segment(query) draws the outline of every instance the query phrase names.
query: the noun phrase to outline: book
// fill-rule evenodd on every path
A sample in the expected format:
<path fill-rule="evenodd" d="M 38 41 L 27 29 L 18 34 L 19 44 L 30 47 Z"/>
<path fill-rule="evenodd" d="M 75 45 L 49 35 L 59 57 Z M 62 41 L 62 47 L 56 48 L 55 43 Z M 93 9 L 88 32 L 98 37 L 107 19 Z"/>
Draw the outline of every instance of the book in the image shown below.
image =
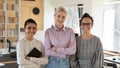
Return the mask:
<path fill-rule="evenodd" d="M 42 52 L 40 52 L 35 46 L 29 53 L 27 56 L 31 57 L 35 57 L 38 58 L 42 57 Z"/>

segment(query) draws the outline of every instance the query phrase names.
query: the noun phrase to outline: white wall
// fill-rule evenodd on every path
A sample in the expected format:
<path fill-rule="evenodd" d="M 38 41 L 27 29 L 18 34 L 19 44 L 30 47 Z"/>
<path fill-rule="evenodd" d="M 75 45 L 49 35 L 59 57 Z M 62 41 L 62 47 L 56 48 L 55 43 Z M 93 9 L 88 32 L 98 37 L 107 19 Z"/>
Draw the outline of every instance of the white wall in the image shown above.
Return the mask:
<path fill-rule="evenodd" d="M 50 0 L 49 2 L 51 3 L 51 7 L 52 7 L 56 6 L 54 7 L 59 6 L 70 5 L 79 4 L 83 3 L 83 10 L 84 8 L 83 12 L 86 12 L 90 14 L 90 16 L 91 14 L 94 19 L 94 26 L 92 30 L 92 33 L 100 37 L 101 39 L 102 37 L 102 33 L 103 29 L 102 24 L 103 26 L 103 0 L 73 0 L 75 1 L 71 0 L 64 0 L 66 1 L 62 0 Z M 49 19 L 48 19 L 49 21 L 51 20 Z M 43 22 L 46 23 L 48 22 Z"/>
<path fill-rule="evenodd" d="M 58 6 L 67 5 L 80 4 L 84 2 L 81 0 L 73 0 L 75 1 L 71 0 L 51 0 L 51 4 L 54 6 Z"/>
<path fill-rule="evenodd" d="M 101 34 L 102 28 L 102 22 L 103 24 L 102 17 L 103 13 L 102 12 L 102 0 L 73 0 L 75 1 L 71 0 L 44 0 L 44 30 L 42 31 L 38 31 L 36 35 L 35 34 L 35 38 L 40 39 L 38 40 L 44 41 L 44 33 L 47 28 L 51 27 L 51 26 L 54 22 L 53 16 L 54 12 L 54 7 L 58 6 L 71 5 L 75 4 L 79 4 L 83 3 L 83 5 L 84 11 L 82 12 L 87 12 L 91 15 L 93 16 L 95 21 L 94 20 L 95 25 L 94 26 L 93 33 L 94 33 L 99 36 L 102 36 L 102 32 Z M 21 33 L 20 34 L 20 39 L 24 37 L 24 32 L 23 32 Z"/>
<path fill-rule="evenodd" d="M 50 0 L 44 0 L 44 11 L 43 9 L 44 13 L 43 16 L 44 14 L 44 19 L 43 17 L 44 21 L 43 19 L 44 26 L 44 30 L 38 31 L 37 32 L 35 36 L 33 36 L 37 39 L 42 41 L 43 43 L 44 41 L 44 34 L 46 29 L 50 27 L 51 27 L 51 26 L 53 23 L 53 17 L 54 9 L 52 5 L 51 7 L 51 3 Z M 24 38 L 25 34 L 24 32 L 20 32 L 20 39 Z M 39 26 L 39 25 L 38 24 L 38 26 Z"/>
<path fill-rule="evenodd" d="M 51 3 L 51 0 L 44 0 L 44 32 L 47 28 L 51 27 L 51 26 L 54 22 L 52 21 L 54 21 L 53 17 L 54 13 L 54 8 Z"/>
<path fill-rule="evenodd" d="M 91 13 L 93 17 L 94 21 L 94 26 L 92 30 L 93 34 L 97 35 L 98 36 L 102 39 L 103 35 L 102 37 L 103 33 L 102 35 L 103 29 L 103 0 L 92 0 L 92 8 L 91 9 L 92 13 Z"/>

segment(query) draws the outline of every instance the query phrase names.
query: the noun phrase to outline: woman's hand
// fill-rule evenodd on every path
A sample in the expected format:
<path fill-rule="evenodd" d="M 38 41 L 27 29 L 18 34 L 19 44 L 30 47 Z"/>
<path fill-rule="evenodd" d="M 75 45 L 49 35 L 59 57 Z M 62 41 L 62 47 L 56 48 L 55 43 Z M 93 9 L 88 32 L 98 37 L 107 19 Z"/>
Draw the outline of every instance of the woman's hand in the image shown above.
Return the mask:
<path fill-rule="evenodd" d="M 56 47 L 52 47 L 51 49 L 56 52 L 57 48 Z"/>
<path fill-rule="evenodd" d="M 28 56 L 25 57 L 26 60 L 30 60 L 30 57 Z"/>
<path fill-rule="evenodd" d="M 70 47 L 72 47 L 74 43 L 72 41 L 69 46 Z"/>

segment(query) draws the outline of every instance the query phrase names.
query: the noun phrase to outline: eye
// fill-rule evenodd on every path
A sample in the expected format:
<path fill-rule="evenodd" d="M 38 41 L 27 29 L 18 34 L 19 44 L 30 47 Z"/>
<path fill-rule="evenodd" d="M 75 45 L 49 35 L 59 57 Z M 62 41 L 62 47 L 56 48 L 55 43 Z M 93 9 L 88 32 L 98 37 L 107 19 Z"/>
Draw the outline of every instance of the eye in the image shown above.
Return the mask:
<path fill-rule="evenodd" d="M 59 18 L 60 18 L 60 15 L 56 16 Z"/>
<path fill-rule="evenodd" d="M 27 29 L 31 29 L 31 27 L 27 27 Z"/>
<path fill-rule="evenodd" d="M 90 24 L 92 23 L 82 23 L 83 26 L 87 25 L 88 26 L 92 25 Z"/>
<path fill-rule="evenodd" d="M 66 17 L 64 16 L 61 18 L 64 19 Z"/>
<path fill-rule="evenodd" d="M 38 28 L 34 27 L 32 28 L 35 30 Z"/>
<path fill-rule="evenodd" d="M 32 29 L 34 30 L 38 29 L 35 27 L 27 27 L 28 30 Z"/>

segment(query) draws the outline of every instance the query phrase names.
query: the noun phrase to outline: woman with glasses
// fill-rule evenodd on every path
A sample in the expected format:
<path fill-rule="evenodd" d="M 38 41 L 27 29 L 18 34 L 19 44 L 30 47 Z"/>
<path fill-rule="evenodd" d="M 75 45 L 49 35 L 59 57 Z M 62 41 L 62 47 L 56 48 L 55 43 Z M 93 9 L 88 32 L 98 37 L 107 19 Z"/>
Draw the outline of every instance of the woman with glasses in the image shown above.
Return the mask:
<path fill-rule="evenodd" d="M 79 24 L 81 31 L 82 29 L 82 33 L 81 35 L 77 37 L 76 42 L 77 49 L 75 57 L 77 58 L 74 58 L 73 62 L 75 61 L 79 67 L 77 68 L 102 68 L 103 66 L 103 51 L 102 44 L 99 38 L 91 33 L 91 30 L 93 26 L 93 18 L 87 13 L 85 13 L 82 17 L 80 21 L 80 26 Z M 70 67 L 75 68 L 78 66 L 74 66 L 75 64 L 72 65 L 71 63 L 72 66 Z"/>
<path fill-rule="evenodd" d="M 47 64 L 48 60 L 45 56 L 44 49 L 42 42 L 34 38 L 35 33 L 36 35 L 37 29 L 37 23 L 32 19 L 27 19 L 25 22 L 24 27 L 25 33 L 25 37 L 22 39 L 18 41 L 17 46 L 17 62 L 19 66 L 19 68 L 41 68 L 42 63 L 43 64 Z M 41 57 L 35 57 L 27 56 L 31 51 L 31 49 L 32 51 L 34 47 L 35 48 L 39 50 L 42 54 Z"/>

